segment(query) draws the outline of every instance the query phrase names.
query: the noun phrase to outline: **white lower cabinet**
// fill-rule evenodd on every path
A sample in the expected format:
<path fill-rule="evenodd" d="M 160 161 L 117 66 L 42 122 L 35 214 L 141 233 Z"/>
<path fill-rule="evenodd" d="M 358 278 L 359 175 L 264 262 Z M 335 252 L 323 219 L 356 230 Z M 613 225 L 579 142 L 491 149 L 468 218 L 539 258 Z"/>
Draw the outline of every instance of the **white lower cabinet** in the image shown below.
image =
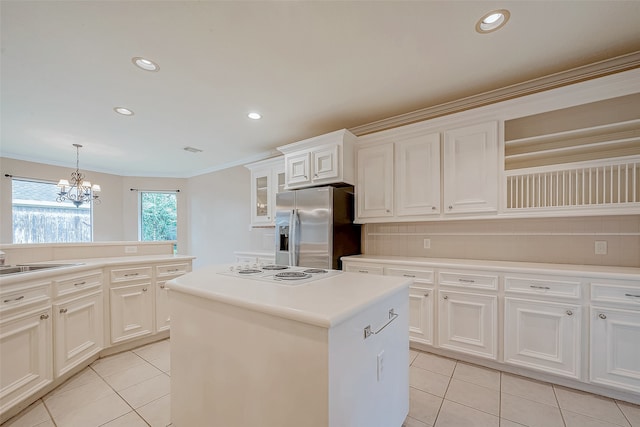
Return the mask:
<path fill-rule="evenodd" d="M 429 345 L 433 345 L 433 288 L 412 286 L 409 291 L 409 335 L 411 340 Z"/>
<path fill-rule="evenodd" d="M 497 360 L 497 335 L 498 330 L 497 323 L 497 316 L 498 300 L 497 296 L 448 290 L 440 290 L 438 294 L 438 339 L 441 347 L 485 358 Z"/>
<path fill-rule="evenodd" d="M 154 301 L 153 292 L 153 288 L 151 282 L 144 282 L 115 287 L 110 288 L 110 311 L 111 343 L 114 344 L 134 338 L 138 338 L 152 334 L 154 325 L 153 310 Z"/>
<path fill-rule="evenodd" d="M 53 381 L 52 330 L 51 304 L 40 308 L 30 309 L 15 315 L 3 315 L 0 324 L 0 413 L 4 413 L 6 409 L 10 408 Z"/>
<path fill-rule="evenodd" d="M 581 322 L 582 313 L 580 305 L 506 297 L 505 301 L 504 358 L 506 363 L 522 366 L 577 379 L 580 377 L 581 334 Z"/>
<path fill-rule="evenodd" d="M 55 376 L 59 377 L 88 358 L 98 353 L 103 347 L 103 303 L 102 288 L 91 293 L 62 301 L 53 305 L 54 327 L 54 354 Z"/>
<path fill-rule="evenodd" d="M 594 280 L 591 284 L 590 331 L 590 382 L 640 394 L 640 281 Z"/>
<path fill-rule="evenodd" d="M 156 308 L 155 323 L 156 331 L 159 332 L 169 330 L 170 326 L 170 314 L 168 288 L 166 281 L 158 281 L 156 285 Z"/>

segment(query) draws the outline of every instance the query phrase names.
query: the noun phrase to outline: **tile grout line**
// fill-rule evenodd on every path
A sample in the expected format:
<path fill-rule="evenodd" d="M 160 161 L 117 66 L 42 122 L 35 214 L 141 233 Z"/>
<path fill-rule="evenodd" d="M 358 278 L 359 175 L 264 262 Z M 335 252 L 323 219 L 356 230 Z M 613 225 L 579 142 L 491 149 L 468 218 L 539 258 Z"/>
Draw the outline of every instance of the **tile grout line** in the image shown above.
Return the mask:
<path fill-rule="evenodd" d="M 49 416 L 51 421 L 54 425 L 54 427 L 57 427 L 57 424 L 53 416 L 45 402 L 43 398 L 39 399 L 40 400 L 41 400 L 43 405 Z"/>
<path fill-rule="evenodd" d="M 556 388 L 555 385 L 552 385 L 552 389 L 554 393 L 554 396 L 556 400 L 563 424 L 566 427 L 566 423 L 562 409 L 556 392 Z"/>
<path fill-rule="evenodd" d="M 613 399 L 614 402 L 619 411 L 621 412 L 626 421 L 627 421 L 628 425 L 633 427 L 633 424 L 632 424 L 630 419 L 628 418 L 626 414 L 622 409 L 619 404 L 619 402 L 617 399 Z"/>

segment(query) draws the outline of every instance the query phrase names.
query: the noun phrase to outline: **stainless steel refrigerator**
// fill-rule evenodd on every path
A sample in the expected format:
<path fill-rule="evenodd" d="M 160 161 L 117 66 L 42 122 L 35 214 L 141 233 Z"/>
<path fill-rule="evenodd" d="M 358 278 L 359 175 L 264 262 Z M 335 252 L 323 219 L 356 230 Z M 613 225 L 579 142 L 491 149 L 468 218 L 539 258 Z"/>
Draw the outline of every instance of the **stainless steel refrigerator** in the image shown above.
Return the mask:
<path fill-rule="evenodd" d="M 340 257 L 360 253 L 361 234 L 359 225 L 353 224 L 354 214 L 353 186 L 341 187 L 326 186 L 281 192 L 276 195 L 276 251 L 275 260 L 276 264 L 328 269 L 341 269 Z"/>

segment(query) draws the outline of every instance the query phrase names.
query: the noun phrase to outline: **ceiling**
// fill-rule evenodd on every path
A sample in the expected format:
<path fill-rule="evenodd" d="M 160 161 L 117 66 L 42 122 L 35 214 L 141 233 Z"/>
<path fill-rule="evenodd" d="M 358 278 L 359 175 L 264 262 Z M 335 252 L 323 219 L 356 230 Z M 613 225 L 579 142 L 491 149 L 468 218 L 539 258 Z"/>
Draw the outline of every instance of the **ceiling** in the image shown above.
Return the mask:
<path fill-rule="evenodd" d="M 1 157 L 75 167 L 75 143 L 81 144 L 80 169 L 132 176 L 189 177 L 273 155 L 275 147 L 344 128 L 350 128 L 640 50 L 640 1 L 307 1 L 303 2 L 239 1 L 1 1 Z M 504 29 L 487 34 L 476 33 L 475 24 L 486 12 L 506 7 L 512 15 Z M 145 72 L 132 64 L 131 57 L 145 57 L 159 63 L 159 72 Z M 136 115 L 127 118 L 113 112 L 115 106 L 129 107 Z M 257 121 L 246 118 L 249 111 L 259 111 L 264 117 Z M 199 154 L 182 150 L 186 145 L 204 150 Z"/>

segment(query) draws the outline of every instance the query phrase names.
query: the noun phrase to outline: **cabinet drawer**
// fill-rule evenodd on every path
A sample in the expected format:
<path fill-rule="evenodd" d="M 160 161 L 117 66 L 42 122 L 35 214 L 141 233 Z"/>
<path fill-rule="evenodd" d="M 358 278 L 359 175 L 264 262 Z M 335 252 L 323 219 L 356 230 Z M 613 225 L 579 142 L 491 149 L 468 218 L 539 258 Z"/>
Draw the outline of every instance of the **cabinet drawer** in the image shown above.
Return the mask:
<path fill-rule="evenodd" d="M 581 297 L 581 283 L 579 278 L 561 278 L 538 276 L 533 276 L 520 275 L 516 276 L 505 276 L 505 291 L 519 294 L 536 295 L 554 297 L 563 297 L 577 299 Z"/>
<path fill-rule="evenodd" d="M 372 274 L 383 275 L 383 267 L 374 265 L 356 264 L 350 264 L 344 263 L 344 270 L 348 272 L 354 272 L 361 273 Z"/>
<path fill-rule="evenodd" d="M 398 276 L 410 278 L 414 278 L 414 283 L 419 284 L 433 284 L 434 280 L 434 271 L 425 269 L 413 268 L 387 267 L 385 267 L 384 270 L 385 275 L 394 276 Z"/>
<path fill-rule="evenodd" d="M 152 275 L 152 268 L 149 266 L 143 266 L 141 267 L 119 268 L 111 269 L 111 282 L 121 282 L 137 280 L 142 279 L 150 279 Z"/>
<path fill-rule="evenodd" d="M 473 288 L 497 290 L 498 286 L 498 276 L 484 273 L 456 271 L 441 271 L 438 276 L 440 285 L 459 286 L 469 288 Z"/>
<path fill-rule="evenodd" d="M 4 292 L 0 293 L 0 311 L 6 311 L 38 303 L 47 302 L 50 300 L 51 294 L 51 282 L 46 281 L 17 286 Z"/>
<path fill-rule="evenodd" d="M 160 265 L 156 266 L 156 271 L 157 277 L 161 277 L 181 275 L 186 273 L 190 271 L 190 267 L 189 263 L 176 263 L 174 264 Z"/>
<path fill-rule="evenodd" d="M 61 277 L 54 280 L 54 297 L 58 297 L 70 295 L 81 292 L 88 289 L 92 289 L 101 287 L 103 283 L 102 271 L 92 271 L 90 272 L 84 272 L 80 274 Z"/>
<path fill-rule="evenodd" d="M 591 282 L 591 300 L 597 302 L 603 302 L 620 303 L 640 308 L 640 283 L 632 284 L 634 283 L 620 282 L 615 282 L 601 283 Z"/>

